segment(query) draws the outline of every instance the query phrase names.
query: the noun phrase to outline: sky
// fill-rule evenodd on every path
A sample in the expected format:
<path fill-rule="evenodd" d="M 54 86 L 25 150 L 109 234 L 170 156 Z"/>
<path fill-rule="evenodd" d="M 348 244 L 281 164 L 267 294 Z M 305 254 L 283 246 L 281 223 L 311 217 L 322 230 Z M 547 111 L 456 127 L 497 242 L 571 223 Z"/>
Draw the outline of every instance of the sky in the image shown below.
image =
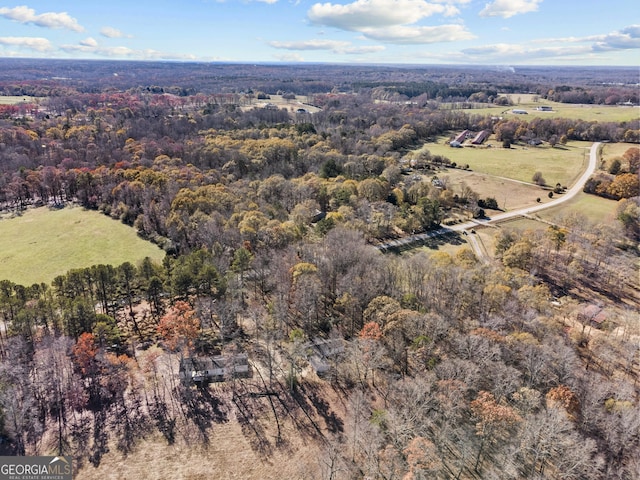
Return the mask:
<path fill-rule="evenodd" d="M 635 0 L 332 0 L 318 2 L 311 0 L 122 0 L 31 1 L 27 4 L 4 3 L 0 0 L 0 57 L 88 59 L 244 62 L 322 62 L 356 64 L 430 64 L 638 66 L 640 72 L 640 4 Z"/>

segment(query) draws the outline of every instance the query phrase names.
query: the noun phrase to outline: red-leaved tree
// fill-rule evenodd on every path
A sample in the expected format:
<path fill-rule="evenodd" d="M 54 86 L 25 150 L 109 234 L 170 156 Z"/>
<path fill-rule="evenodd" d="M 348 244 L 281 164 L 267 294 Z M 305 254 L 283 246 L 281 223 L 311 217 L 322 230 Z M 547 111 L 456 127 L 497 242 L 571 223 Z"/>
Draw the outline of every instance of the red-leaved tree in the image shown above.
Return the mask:
<path fill-rule="evenodd" d="M 185 348 L 189 351 L 193 348 L 193 344 L 199 333 L 200 329 L 200 320 L 197 318 L 195 310 L 185 301 L 177 301 L 167 312 L 161 319 L 157 329 L 158 333 L 163 339 L 167 347 L 173 351 L 176 351 Z"/>

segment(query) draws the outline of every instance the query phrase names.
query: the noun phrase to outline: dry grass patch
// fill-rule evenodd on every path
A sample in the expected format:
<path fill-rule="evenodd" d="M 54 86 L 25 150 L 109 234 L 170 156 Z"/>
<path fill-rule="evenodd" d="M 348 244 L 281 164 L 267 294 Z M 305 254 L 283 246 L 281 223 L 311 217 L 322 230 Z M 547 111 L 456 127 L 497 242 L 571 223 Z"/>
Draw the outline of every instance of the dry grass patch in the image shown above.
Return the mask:
<path fill-rule="evenodd" d="M 617 157 L 621 157 L 629 148 L 639 148 L 638 144 L 626 143 L 604 143 L 601 147 L 601 152 L 603 160 L 610 160 Z"/>
<path fill-rule="evenodd" d="M 235 400 L 232 400 L 232 388 L 228 382 L 209 385 L 207 394 L 200 390 L 194 391 L 193 401 L 182 405 L 187 410 L 186 419 L 179 415 L 175 442 L 171 446 L 160 433 L 153 433 L 139 439 L 131 451 L 124 454 L 112 443 L 109 451 L 103 454 L 97 467 L 86 461 L 74 478 L 81 480 L 127 479 L 146 480 L 164 479 L 179 480 L 231 479 L 236 480 L 268 480 L 322 478 L 326 451 L 326 444 L 318 430 L 329 440 L 333 435 L 334 421 L 347 424 L 344 398 L 324 382 L 308 379 L 301 381 L 296 392 L 300 405 L 277 383 L 272 386 L 282 401 L 274 400 L 279 422 L 275 419 L 269 398 L 250 395 L 259 390 L 254 379 L 235 383 Z M 202 412 L 206 411 L 209 394 L 220 402 L 216 406 L 223 414 L 202 423 Z M 285 404 L 288 411 L 281 410 Z"/>
<path fill-rule="evenodd" d="M 160 479 L 183 480 L 269 480 L 319 478 L 319 445 L 292 442 L 285 448 L 275 451 L 270 457 L 263 457 L 255 453 L 243 433 L 242 428 L 234 419 L 227 423 L 213 426 L 210 445 L 189 445 L 182 442 L 170 446 L 159 436 L 146 439 L 140 442 L 132 453 L 125 458 L 115 449 L 105 455 L 97 469 L 88 463 L 74 476 L 78 480 L 155 480 Z"/>
<path fill-rule="evenodd" d="M 467 171 L 456 169 L 447 169 L 446 172 L 439 172 L 438 177 L 448 177 L 449 188 L 455 193 L 459 193 L 462 185 L 465 184 L 475 192 L 482 198 L 492 197 L 496 199 L 500 208 L 508 211 L 532 206 L 537 204 L 537 198 L 540 198 L 542 203 L 548 201 L 547 192 L 538 186 L 527 184 L 474 171 Z"/>
<path fill-rule="evenodd" d="M 303 109 L 310 113 L 314 113 L 320 111 L 320 108 L 313 106 L 308 103 L 309 97 L 302 95 L 297 95 L 295 99 L 286 99 L 281 96 L 283 95 L 270 95 L 270 99 L 253 99 L 251 104 L 242 107 L 242 110 L 250 110 L 254 108 L 263 108 L 269 104 L 273 105 L 279 109 L 283 108 L 292 113 L 294 113 L 299 109 Z"/>
<path fill-rule="evenodd" d="M 509 149 L 502 148 L 493 140 L 483 147 L 477 147 L 451 148 L 448 143 L 448 138 L 442 137 L 435 143 L 427 143 L 422 148 L 427 150 L 433 155 L 441 155 L 460 165 L 468 164 L 472 170 L 494 176 L 507 178 L 530 183 L 535 172 L 541 172 L 547 184 L 553 186 L 557 183 L 570 187 L 579 177 L 588 164 L 590 142 L 571 142 L 565 146 L 552 147 L 548 146 L 531 147 L 515 146 Z"/>
<path fill-rule="evenodd" d="M 0 96 L 0 105 L 14 105 L 22 103 L 36 103 L 43 99 L 29 96 Z"/>

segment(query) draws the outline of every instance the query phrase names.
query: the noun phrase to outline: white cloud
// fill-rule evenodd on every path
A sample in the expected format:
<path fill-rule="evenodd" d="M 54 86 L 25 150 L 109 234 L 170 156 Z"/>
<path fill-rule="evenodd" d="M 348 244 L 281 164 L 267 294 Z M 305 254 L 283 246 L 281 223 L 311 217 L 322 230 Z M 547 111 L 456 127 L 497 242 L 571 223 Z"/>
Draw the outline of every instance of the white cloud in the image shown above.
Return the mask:
<path fill-rule="evenodd" d="M 592 50 L 598 52 L 620 50 L 640 49 L 640 25 L 632 25 L 619 30 L 607 34 L 593 35 L 581 37 L 540 38 L 542 39 L 531 40 L 531 44 L 538 45 L 569 44 L 567 43 L 591 45 Z"/>
<path fill-rule="evenodd" d="M 319 40 L 313 40 L 290 42 L 282 42 L 274 41 L 267 43 L 272 47 L 280 49 L 300 51 L 319 50 L 330 51 L 339 54 L 361 54 L 378 52 L 384 50 L 385 46 L 353 46 L 350 42 L 318 39 Z"/>
<path fill-rule="evenodd" d="M 640 37 L 640 25 L 632 25 L 627 27 L 620 31 L 623 34 L 628 35 L 634 38 L 636 38 Z"/>
<path fill-rule="evenodd" d="M 197 56 L 189 54 L 176 54 L 158 51 L 153 49 L 137 50 L 122 46 L 108 47 L 101 46 L 97 44 L 93 44 L 85 40 L 77 45 L 64 45 L 59 48 L 67 53 L 80 53 L 102 57 L 110 58 L 125 59 L 150 60 L 195 60 Z"/>
<path fill-rule="evenodd" d="M 49 40 L 41 37 L 0 37 L 0 45 L 22 48 L 42 52 L 46 52 L 53 49 Z"/>
<path fill-rule="evenodd" d="M 85 39 L 81 41 L 80 40 L 80 45 L 86 46 L 89 47 L 96 47 L 98 46 L 98 42 L 93 38 L 91 37 L 89 37 Z"/>
<path fill-rule="evenodd" d="M 348 42 L 329 40 L 308 40 L 306 41 L 287 42 L 273 41 L 267 43 L 274 48 L 290 50 L 332 50 L 339 47 L 351 44 Z"/>
<path fill-rule="evenodd" d="M 132 38 L 132 35 L 125 34 L 119 30 L 115 28 L 106 26 L 108 27 L 104 27 L 100 30 L 100 34 L 105 37 L 110 38 Z"/>
<path fill-rule="evenodd" d="M 538 6 L 543 0 L 495 0 L 494 2 L 486 4 L 484 9 L 478 14 L 483 17 L 492 17 L 497 16 L 505 18 L 509 18 L 516 15 L 533 12 L 538 10 Z"/>
<path fill-rule="evenodd" d="M 19 6 L 12 8 L 4 7 L 0 8 L 0 16 L 25 24 L 33 24 L 42 27 L 56 29 L 66 29 L 78 32 L 83 32 L 84 28 L 78 24 L 77 20 L 65 12 L 55 13 L 57 12 L 48 12 L 40 14 L 36 14 L 35 10 L 26 6 Z"/>
<path fill-rule="evenodd" d="M 467 61 L 482 63 L 494 62 L 498 63 L 502 63 L 515 61 L 515 63 L 525 63 L 531 60 L 545 58 L 563 58 L 568 61 L 579 57 L 581 58 L 591 53 L 591 48 L 587 46 L 574 45 L 552 46 L 533 48 L 521 45 L 513 44 L 495 44 L 465 49 L 461 51 L 465 56 Z"/>
<path fill-rule="evenodd" d="M 275 55 L 272 57 L 281 62 L 289 63 L 293 63 L 304 62 L 304 58 L 298 54 L 287 54 L 285 55 Z"/>
<path fill-rule="evenodd" d="M 439 13 L 446 13 L 450 11 L 448 7 L 438 4 L 429 3 L 423 0 L 356 0 L 355 2 L 345 5 L 328 3 L 315 3 L 308 12 L 308 18 L 315 24 L 330 26 L 349 31 L 360 31 L 364 28 L 376 28 L 415 23 L 423 18 Z"/>
<path fill-rule="evenodd" d="M 632 25 L 619 31 L 608 34 L 598 38 L 592 48 L 596 51 L 602 51 L 621 50 L 636 49 L 640 48 L 640 25 Z"/>
<path fill-rule="evenodd" d="M 476 37 L 460 25 L 442 25 L 440 26 L 392 26 L 387 28 L 377 29 L 363 29 L 362 32 L 367 38 L 383 42 L 399 44 L 427 44 L 468 40 Z"/>
<path fill-rule="evenodd" d="M 476 37 L 460 24 L 449 24 L 434 26 L 421 26 L 415 24 L 424 18 L 438 14 L 445 17 L 460 15 L 460 10 L 453 4 L 465 4 L 470 0 L 436 0 L 435 4 L 422 0 L 356 0 L 352 3 L 344 5 L 328 3 L 318 3 L 313 5 L 307 14 L 309 19 L 312 23 L 333 27 L 347 31 L 360 32 L 365 38 L 382 42 L 400 44 L 428 44 L 472 39 Z"/>

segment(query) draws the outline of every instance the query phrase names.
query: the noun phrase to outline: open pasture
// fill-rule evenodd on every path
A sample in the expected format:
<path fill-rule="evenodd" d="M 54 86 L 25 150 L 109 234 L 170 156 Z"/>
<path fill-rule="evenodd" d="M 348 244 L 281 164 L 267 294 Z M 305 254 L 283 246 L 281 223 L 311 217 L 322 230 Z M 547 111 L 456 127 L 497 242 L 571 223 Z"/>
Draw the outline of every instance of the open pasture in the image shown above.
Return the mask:
<path fill-rule="evenodd" d="M 476 147 L 453 148 L 448 145 L 448 138 L 440 137 L 436 143 L 427 143 L 421 148 L 429 150 L 432 155 L 443 155 L 459 165 L 468 164 L 472 170 L 494 176 L 507 178 L 524 182 L 531 182 L 534 173 L 540 171 L 548 186 L 554 186 L 558 183 L 568 187 L 577 179 L 587 166 L 591 142 L 570 142 L 566 145 L 553 147 L 543 145 L 536 147 L 529 146 L 525 147 L 518 145 L 508 149 L 502 148 L 497 142 L 489 140 L 486 146 Z"/>
<path fill-rule="evenodd" d="M 543 219 L 554 222 L 562 222 L 562 218 L 572 215 L 578 215 L 585 218 L 588 223 L 609 225 L 613 227 L 619 224 L 616 218 L 617 214 L 618 201 L 580 192 L 578 195 L 567 202 L 559 206 L 551 207 L 547 210 L 544 210 L 535 215 Z"/>
<path fill-rule="evenodd" d="M 513 102 L 513 106 L 502 106 L 496 105 L 466 110 L 470 114 L 497 116 L 505 118 L 518 118 L 526 121 L 536 117 L 547 118 L 565 118 L 577 120 L 604 122 L 620 122 L 636 120 L 640 117 L 640 107 L 636 106 L 602 105 L 576 104 L 557 103 L 540 98 L 536 103 L 534 94 L 509 94 L 504 96 L 508 97 Z M 536 109 L 542 106 L 550 106 L 553 111 L 540 111 Z M 525 110 L 528 114 L 516 114 L 511 111 L 515 110 Z"/>
<path fill-rule="evenodd" d="M 447 177 L 448 188 L 454 192 L 459 194 L 463 184 L 470 188 L 475 192 L 483 199 L 489 197 L 495 198 L 500 208 L 506 211 L 529 207 L 537 204 L 536 199 L 540 197 L 542 204 L 550 200 L 547 196 L 548 192 L 536 185 L 518 182 L 509 179 L 497 177 L 473 171 L 468 171 L 456 169 L 448 169 L 438 173 L 438 177 Z"/>
<path fill-rule="evenodd" d="M 277 95 L 269 95 L 270 99 L 253 99 L 251 103 L 242 107 L 243 110 L 250 110 L 254 108 L 264 108 L 268 105 L 272 105 L 279 109 L 285 109 L 293 114 L 299 109 L 303 109 L 309 113 L 319 112 L 320 108 L 311 105 L 307 103 L 310 99 L 310 97 L 303 95 L 299 95 L 294 99 L 286 99 L 281 95 Z"/>
<path fill-rule="evenodd" d="M 606 160 L 612 160 L 613 158 L 620 157 L 630 148 L 639 148 L 639 144 L 625 143 L 604 143 L 601 148 L 602 158 Z"/>
<path fill-rule="evenodd" d="M 28 210 L 19 217 L 0 219 L 0 280 L 7 279 L 19 284 L 26 285 L 43 282 L 49 283 L 58 275 L 66 273 L 70 269 L 87 267 L 97 264 L 107 264 L 118 265 L 128 260 L 134 264 L 148 256 L 156 261 L 161 261 L 165 253 L 157 246 L 140 238 L 134 229 L 97 212 L 87 211 L 79 207 L 68 207 L 57 210 L 50 210 L 47 206 Z"/>
<path fill-rule="evenodd" d="M 0 105 L 14 105 L 22 103 L 37 103 L 36 97 L 26 96 L 0 96 Z"/>

